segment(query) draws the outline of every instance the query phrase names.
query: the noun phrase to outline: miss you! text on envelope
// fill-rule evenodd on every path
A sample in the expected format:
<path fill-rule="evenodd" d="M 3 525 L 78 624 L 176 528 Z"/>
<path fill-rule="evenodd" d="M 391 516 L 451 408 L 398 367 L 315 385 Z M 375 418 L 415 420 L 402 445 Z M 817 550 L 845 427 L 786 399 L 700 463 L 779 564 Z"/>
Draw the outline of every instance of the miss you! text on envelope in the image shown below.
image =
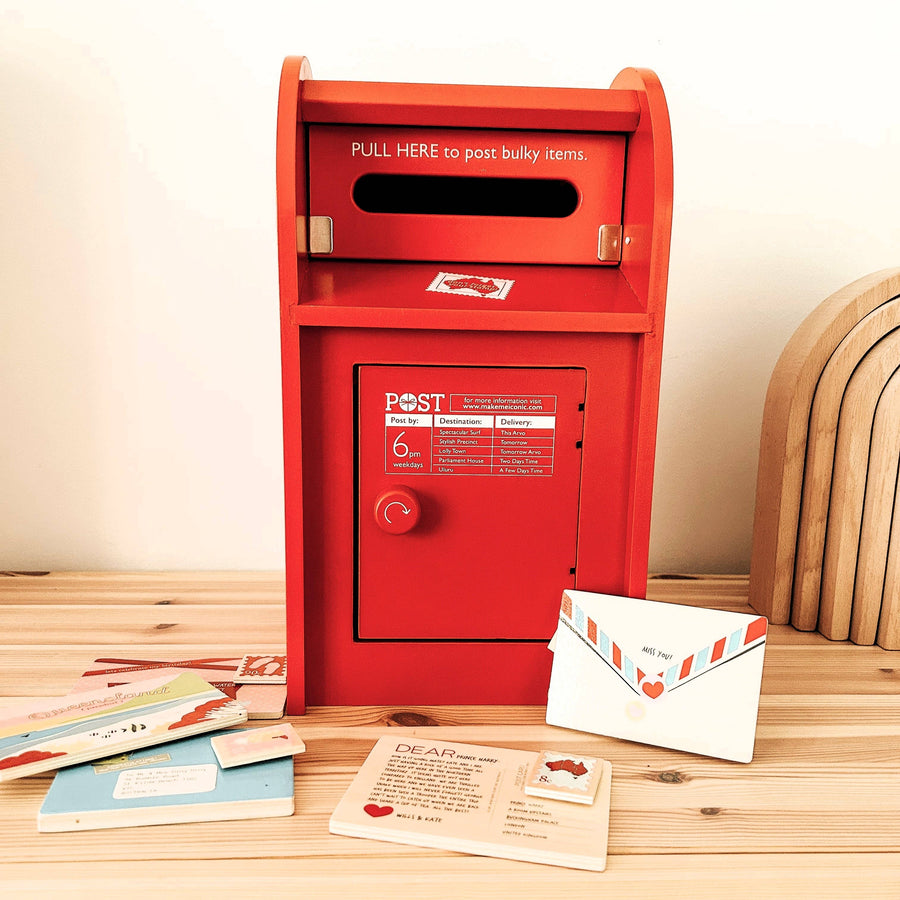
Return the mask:
<path fill-rule="evenodd" d="M 752 761 L 768 620 L 761 616 L 571 590 L 563 593 L 558 628 L 551 647 L 554 653 L 546 717 L 548 724 L 741 762 Z"/>

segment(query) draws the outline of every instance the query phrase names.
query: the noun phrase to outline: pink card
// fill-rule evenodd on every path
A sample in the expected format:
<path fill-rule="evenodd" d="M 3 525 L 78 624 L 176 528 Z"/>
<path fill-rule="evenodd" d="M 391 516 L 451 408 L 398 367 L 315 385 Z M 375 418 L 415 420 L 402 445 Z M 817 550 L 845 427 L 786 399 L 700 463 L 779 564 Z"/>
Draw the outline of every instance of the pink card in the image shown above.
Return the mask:
<path fill-rule="evenodd" d="M 233 731 L 213 737 L 210 742 L 222 769 L 298 754 L 305 751 L 305 745 L 291 725 L 287 723 L 260 728 Z"/>

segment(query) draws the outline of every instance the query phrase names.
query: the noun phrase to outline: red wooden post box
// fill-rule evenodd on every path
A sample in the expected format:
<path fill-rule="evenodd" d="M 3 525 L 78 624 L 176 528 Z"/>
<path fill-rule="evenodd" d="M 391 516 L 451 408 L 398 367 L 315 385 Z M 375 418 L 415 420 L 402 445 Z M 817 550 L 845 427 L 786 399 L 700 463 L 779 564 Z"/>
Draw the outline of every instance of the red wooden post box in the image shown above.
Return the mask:
<path fill-rule="evenodd" d="M 644 596 L 671 213 L 671 141 L 664 95 L 652 71 L 622 71 L 609 90 L 552 89 L 315 81 L 303 59 L 289 57 L 283 68 L 278 112 L 277 175 L 284 413 L 287 570 L 288 711 L 299 715 L 307 704 L 545 703 L 551 657 L 546 646 L 556 624 L 561 592 L 566 587 Z"/>

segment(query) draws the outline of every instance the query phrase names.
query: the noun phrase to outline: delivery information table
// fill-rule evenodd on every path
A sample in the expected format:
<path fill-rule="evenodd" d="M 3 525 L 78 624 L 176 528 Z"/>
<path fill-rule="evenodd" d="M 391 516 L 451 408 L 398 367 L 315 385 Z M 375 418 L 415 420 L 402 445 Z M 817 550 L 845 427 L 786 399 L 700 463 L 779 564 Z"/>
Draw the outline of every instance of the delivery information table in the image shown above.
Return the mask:
<path fill-rule="evenodd" d="M 452 411 L 479 409 L 492 411 L 503 405 L 500 397 L 478 397 L 450 395 L 450 412 L 445 414 L 388 413 L 385 417 L 385 473 L 409 472 L 454 475 L 488 475 L 545 476 L 553 473 L 556 426 L 556 396 L 532 397 L 529 411 L 516 413 L 514 404 L 506 404 L 514 410 L 491 414 Z"/>
<path fill-rule="evenodd" d="M 37 834 L 36 817 L 52 775 L 36 775 L 0 785 L 0 883 L 9 897 L 167 896 L 388 898 L 538 897 L 730 900 L 809 898 L 898 900 L 900 886 L 900 653 L 836 642 L 784 626 L 770 627 L 754 760 L 747 766 L 548 726 L 541 706 L 395 707 L 322 707 L 291 719 L 308 749 L 295 759 L 296 813 L 284 818 L 158 826 L 63 834 Z M 328 819 L 371 747 L 385 733 L 407 740 L 426 734 L 436 739 L 524 749 L 558 748 L 609 759 L 613 768 L 608 867 L 602 874 L 329 835 Z M 273 573 L 172 573 L 0 574 L 0 709 L 18 699 L 62 695 L 95 656 L 232 656 L 249 645 L 275 651 L 284 643 L 284 583 Z M 748 612 L 746 577 L 651 578 L 650 598 Z"/>

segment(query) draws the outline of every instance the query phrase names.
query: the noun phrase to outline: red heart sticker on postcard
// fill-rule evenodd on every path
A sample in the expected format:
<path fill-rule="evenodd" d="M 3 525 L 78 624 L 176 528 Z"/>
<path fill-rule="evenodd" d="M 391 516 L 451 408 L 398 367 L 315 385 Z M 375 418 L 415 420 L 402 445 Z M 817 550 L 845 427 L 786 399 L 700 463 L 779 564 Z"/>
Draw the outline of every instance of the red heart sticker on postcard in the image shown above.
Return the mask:
<path fill-rule="evenodd" d="M 660 681 L 653 682 L 645 681 L 641 686 L 642 691 L 649 697 L 652 699 L 656 699 L 663 693 L 664 687 L 664 683 Z"/>
<path fill-rule="evenodd" d="M 380 817 L 388 815 L 393 812 L 393 807 L 389 806 L 384 806 L 382 807 L 375 804 L 368 804 L 364 806 L 364 810 L 369 816 L 376 817 Z"/>

